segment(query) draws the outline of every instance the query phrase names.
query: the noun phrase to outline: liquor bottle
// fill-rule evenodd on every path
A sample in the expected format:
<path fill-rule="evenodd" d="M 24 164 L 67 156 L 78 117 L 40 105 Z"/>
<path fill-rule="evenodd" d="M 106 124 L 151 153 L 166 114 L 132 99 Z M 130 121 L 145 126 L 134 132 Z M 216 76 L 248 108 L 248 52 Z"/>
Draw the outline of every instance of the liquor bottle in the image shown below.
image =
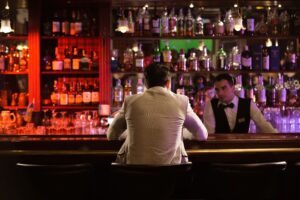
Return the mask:
<path fill-rule="evenodd" d="M 189 67 L 189 71 L 200 71 L 198 60 L 196 57 L 196 53 L 195 52 L 191 52 L 189 57 L 188 59 Z"/>
<path fill-rule="evenodd" d="M 180 49 L 180 53 L 178 61 L 178 71 L 183 71 L 183 72 L 187 71 L 186 62 L 185 54 L 184 53 L 184 49 Z"/>
<path fill-rule="evenodd" d="M 245 98 L 245 92 L 242 82 L 242 75 L 237 75 L 236 77 L 235 92 L 235 93 L 238 97 Z"/>
<path fill-rule="evenodd" d="M 232 70 L 240 70 L 241 68 L 241 54 L 239 50 L 238 46 L 234 46 L 232 49 L 231 53 L 229 57 L 230 57 L 229 62 L 229 69 Z"/>
<path fill-rule="evenodd" d="M 250 51 L 249 52 L 249 48 L 247 44 L 246 46 L 245 44 L 244 49 L 241 55 L 241 60 L 242 70 L 252 70 L 252 55 Z"/>
<path fill-rule="evenodd" d="M 90 69 L 90 64 L 91 62 L 89 58 L 86 54 L 86 50 L 82 49 L 82 57 L 80 58 L 79 65 L 79 69 L 83 71 L 89 71 Z"/>
<path fill-rule="evenodd" d="M 98 36 L 98 31 L 99 33 L 98 28 L 99 26 L 97 22 L 96 17 L 92 17 L 90 28 L 90 35 L 93 37 Z"/>
<path fill-rule="evenodd" d="M 220 36 L 224 35 L 225 31 L 224 24 L 221 20 L 221 16 L 222 15 L 218 14 L 216 22 L 214 24 L 214 33 L 216 36 Z"/>
<path fill-rule="evenodd" d="M 27 58 L 28 58 L 26 49 L 24 47 L 22 50 L 22 53 L 20 57 L 20 71 L 26 71 L 28 67 L 28 62 Z"/>
<path fill-rule="evenodd" d="M 276 91 L 274 82 L 274 78 L 270 76 L 268 78 L 268 84 L 266 85 L 267 99 L 267 106 L 270 107 L 274 107 L 276 102 Z"/>
<path fill-rule="evenodd" d="M 179 74 L 178 77 L 178 82 L 177 86 L 176 93 L 177 94 L 185 95 L 184 80 L 184 78 L 183 74 Z"/>
<path fill-rule="evenodd" d="M 296 68 L 296 54 L 294 50 L 294 45 L 293 41 L 288 45 L 287 45 L 285 53 L 284 52 L 285 58 L 284 69 L 289 70 L 295 70 Z"/>
<path fill-rule="evenodd" d="M 252 78 L 250 77 L 248 77 L 245 87 L 245 97 L 251 99 L 252 99 L 253 102 L 257 102 L 256 101 L 254 93 L 254 90 L 252 82 Z"/>
<path fill-rule="evenodd" d="M 45 71 L 49 71 L 52 70 L 52 59 L 49 52 L 49 49 L 46 49 L 45 56 L 43 58 L 43 67 Z"/>
<path fill-rule="evenodd" d="M 128 96 L 132 96 L 133 94 L 133 90 L 131 82 L 131 79 L 127 79 L 125 82 L 124 91 L 124 99 Z"/>
<path fill-rule="evenodd" d="M 259 34 L 260 35 L 267 35 L 268 33 L 268 24 L 266 23 L 264 14 L 262 14 L 261 17 L 260 21 L 256 24 L 255 29 L 255 33 Z"/>
<path fill-rule="evenodd" d="M 203 48 L 203 52 L 199 60 L 199 64 L 200 70 L 209 71 L 211 71 L 211 57 L 208 55 L 207 48 L 205 45 Z"/>
<path fill-rule="evenodd" d="M 160 16 L 158 14 L 157 8 L 155 6 L 155 14 L 153 18 L 152 19 L 152 35 L 156 37 L 159 37 L 160 35 L 161 17 L 160 19 Z"/>
<path fill-rule="evenodd" d="M 83 102 L 83 104 L 88 105 L 92 104 L 91 103 L 92 98 L 92 94 L 90 86 L 87 79 L 86 81 L 85 79 L 84 88 L 82 92 Z"/>
<path fill-rule="evenodd" d="M 246 17 L 246 35 L 251 36 L 255 35 L 254 34 L 255 28 L 255 21 L 254 17 L 252 13 L 253 11 L 252 12 L 252 7 L 250 6 L 248 6 L 248 9 Z"/>
<path fill-rule="evenodd" d="M 93 105 L 98 105 L 99 103 L 99 85 L 97 80 L 94 80 L 92 93 L 91 94 L 91 101 Z"/>
<path fill-rule="evenodd" d="M 266 71 L 269 71 L 270 69 L 270 48 L 272 45 L 272 43 L 270 39 L 269 38 L 266 42 L 265 46 L 263 46 L 262 51 L 262 69 Z"/>
<path fill-rule="evenodd" d="M 81 20 L 82 26 L 82 35 L 85 36 L 91 36 L 90 29 L 91 23 L 90 25 L 90 20 L 86 11 L 84 11 L 82 17 L 82 22 Z"/>
<path fill-rule="evenodd" d="M 74 9 L 72 12 L 72 18 L 70 22 L 70 34 L 71 36 L 75 36 L 76 34 L 76 13 Z"/>
<path fill-rule="evenodd" d="M 204 23 L 204 35 L 209 36 L 213 36 L 214 34 L 214 30 L 213 25 L 209 19 Z"/>
<path fill-rule="evenodd" d="M 48 84 L 45 84 L 42 90 L 42 104 L 45 105 L 50 105 L 51 103 L 51 94 Z"/>
<path fill-rule="evenodd" d="M 144 35 L 150 35 L 150 25 L 151 19 L 149 18 L 151 18 L 149 13 L 148 8 L 145 8 L 144 14 L 143 17 L 143 31 Z"/>
<path fill-rule="evenodd" d="M 228 12 L 227 10 L 224 21 L 225 31 L 226 35 L 232 36 L 233 34 L 234 36 L 234 21 L 233 19 L 231 10 L 229 10 Z"/>
<path fill-rule="evenodd" d="M 64 52 L 64 56 L 63 65 L 64 71 L 71 71 L 72 67 L 72 62 L 71 62 L 72 60 L 70 51 L 68 47 L 65 47 Z"/>
<path fill-rule="evenodd" d="M 279 71 L 280 67 L 280 54 L 281 56 L 280 52 L 280 48 L 278 44 L 278 40 L 276 38 L 275 43 L 275 45 L 272 45 L 270 48 L 270 52 L 269 50 L 270 56 L 270 69 L 273 71 Z"/>
<path fill-rule="evenodd" d="M 2 72 L 6 71 L 5 60 L 5 47 L 2 43 L 0 46 L 0 72 Z"/>
<path fill-rule="evenodd" d="M 78 79 L 76 82 L 76 88 L 77 92 L 76 90 L 75 103 L 77 105 L 81 105 L 83 103 L 82 88 L 81 83 Z"/>
<path fill-rule="evenodd" d="M 121 85 L 121 81 L 122 80 L 118 79 L 117 78 L 116 85 L 114 88 L 114 106 L 119 107 L 123 106 L 122 105 L 123 99 L 123 86 Z"/>
<path fill-rule="evenodd" d="M 68 94 L 66 82 L 65 78 L 63 78 L 63 80 L 60 96 L 60 105 L 68 105 Z"/>
<path fill-rule="evenodd" d="M 170 36 L 174 36 L 173 37 L 177 35 L 177 16 L 175 14 L 175 8 L 172 8 L 172 9 L 169 15 L 169 30 Z"/>
<path fill-rule="evenodd" d="M 285 106 L 286 104 L 287 97 L 287 93 L 286 89 L 284 85 L 284 78 L 282 74 L 278 74 L 277 83 L 275 86 L 276 90 L 276 106 L 281 107 Z"/>
<path fill-rule="evenodd" d="M 297 85 L 297 82 L 299 81 L 295 81 L 294 77 L 289 77 L 289 79 L 287 83 L 288 94 L 287 105 L 287 106 L 291 107 L 295 107 L 299 106 L 298 95 L 299 85 Z"/>
<path fill-rule="evenodd" d="M 227 68 L 227 62 L 226 64 L 227 59 L 227 55 L 223 48 L 223 45 L 220 46 L 222 47 L 218 50 L 217 55 L 217 64 L 216 66 L 218 70 L 227 70 L 228 66 Z"/>
<path fill-rule="evenodd" d="M 55 36 L 59 36 L 61 32 L 61 24 L 58 14 L 58 12 L 54 12 L 54 14 L 52 22 L 52 35 Z"/>
<path fill-rule="evenodd" d="M 96 50 L 92 50 L 91 53 L 91 70 L 97 72 L 99 68 L 99 59 L 98 54 Z"/>
<path fill-rule="evenodd" d="M 12 71 L 17 72 L 19 71 L 20 67 L 19 62 L 20 64 L 20 58 L 19 51 L 15 48 L 17 47 L 13 47 L 12 60 L 13 60 L 12 63 Z"/>
<path fill-rule="evenodd" d="M 202 35 L 204 34 L 203 29 L 204 31 L 204 23 L 203 19 L 199 13 L 197 17 L 196 16 L 195 27 L 195 35 L 198 36 Z"/>
<path fill-rule="evenodd" d="M 143 24 L 143 12 L 141 8 L 138 11 L 138 13 L 136 17 L 135 24 L 135 34 L 138 36 L 142 36 L 143 34 L 143 29 L 144 31 Z"/>
<path fill-rule="evenodd" d="M 82 34 L 82 21 L 81 17 L 80 13 L 81 14 L 79 10 L 78 9 L 75 23 L 75 34 L 76 32 L 75 36 L 81 36 Z"/>
<path fill-rule="evenodd" d="M 167 8 L 165 8 L 162 14 L 161 19 L 161 30 L 162 36 L 168 36 L 169 34 L 169 20 L 168 15 Z"/>
<path fill-rule="evenodd" d="M 51 101 L 52 104 L 55 105 L 59 105 L 60 93 L 59 95 L 58 88 L 58 84 L 57 80 L 54 80 L 53 88 L 53 92 L 52 92 L 50 97 Z"/>
<path fill-rule="evenodd" d="M 165 47 L 163 51 L 163 61 L 166 65 L 170 66 L 172 61 L 172 53 L 170 49 L 169 44 L 167 41 L 165 44 Z"/>
<path fill-rule="evenodd" d="M 77 71 L 80 69 L 80 56 L 79 56 L 77 47 L 73 47 L 73 51 L 72 62 L 72 70 Z"/>
<path fill-rule="evenodd" d="M 138 46 L 138 50 L 135 55 L 134 60 L 135 58 L 135 68 L 137 72 L 141 72 L 144 71 L 144 54 L 142 50 L 142 44 L 139 44 Z"/>
<path fill-rule="evenodd" d="M 68 94 L 68 104 L 71 105 L 75 105 L 76 101 L 75 103 L 76 96 L 76 92 L 75 91 L 76 87 L 76 83 L 74 80 L 70 85 L 69 91 Z"/>
<path fill-rule="evenodd" d="M 283 11 L 280 15 L 281 27 L 281 33 L 284 35 L 290 35 L 290 19 L 289 15 L 287 11 Z"/>
<path fill-rule="evenodd" d="M 133 20 L 132 13 L 132 12 L 130 9 L 128 12 L 128 32 L 130 35 L 134 35 L 135 33 L 135 24 Z"/>
<path fill-rule="evenodd" d="M 262 111 L 263 109 L 266 105 L 266 100 L 267 102 L 266 95 L 266 90 L 264 86 L 263 77 L 264 76 L 260 75 L 258 77 L 258 83 L 255 88 L 256 92 L 256 102 L 258 106 Z"/>
<path fill-rule="evenodd" d="M 187 36 L 193 37 L 194 35 L 194 19 L 191 12 L 191 9 L 188 9 L 188 13 L 185 19 L 186 37 Z"/>
<path fill-rule="evenodd" d="M 272 22 L 270 24 L 271 30 L 271 34 L 276 35 L 279 33 L 279 21 L 278 12 L 276 7 L 273 7 L 269 13 L 269 14 L 268 18 L 269 17 L 268 21 Z"/>
<path fill-rule="evenodd" d="M 183 10 L 182 7 L 179 11 L 178 22 L 177 20 L 178 35 L 180 36 L 184 36 L 185 34 L 185 22 L 184 17 Z"/>
<path fill-rule="evenodd" d="M 143 93 L 144 92 L 144 88 L 143 79 L 142 78 L 138 78 L 137 84 L 136 87 L 136 93 L 139 94 Z"/>
<path fill-rule="evenodd" d="M 152 56 L 153 62 L 157 63 L 160 63 L 161 61 L 161 54 L 158 44 L 154 50 L 153 57 Z"/>
<path fill-rule="evenodd" d="M 52 21 L 49 16 L 49 14 L 45 19 L 45 21 L 43 23 L 43 35 L 46 36 L 51 36 L 52 34 Z"/>
<path fill-rule="evenodd" d="M 55 71 L 62 71 L 63 69 L 63 61 L 61 57 L 57 46 L 55 49 L 55 58 L 52 62 L 52 70 Z"/>
<path fill-rule="evenodd" d="M 124 51 L 123 56 L 123 63 L 125 71 L 130 72 L 128 71 L 132 71 L 133 66 L 133 62 L 134 58 L 133 60 L 134 55 L 132 49 L 129 47 Z"/>
<path fill-rule="evenodd" d="M 61 29 L 61 33 L 63 36 L 67 36 L 70 35 L 70 20 L 69 22 L 67 10 L 63 10 L 63 16 Z"/>

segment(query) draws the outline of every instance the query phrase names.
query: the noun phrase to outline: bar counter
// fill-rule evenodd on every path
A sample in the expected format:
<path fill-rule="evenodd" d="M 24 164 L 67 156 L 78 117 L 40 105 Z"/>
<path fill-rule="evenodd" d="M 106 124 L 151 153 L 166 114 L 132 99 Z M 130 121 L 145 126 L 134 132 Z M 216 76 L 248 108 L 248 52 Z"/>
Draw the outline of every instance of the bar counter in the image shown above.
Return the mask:
<path fill-rule="evenodd" d="M 189 157 L 192 162 L 237 161 L 275 161 L 279 160 L 292 161 L 300 161 L 300 134 L 294 134 L 219 134 L 209 135 L 208 141 L 185 140 L 185 144 Z M 108 141 L 104 135 L 100 136 L 84 135 L 67 135 L 63 136 L 55 135 L 28 135 L 26 136 L 0 135 L 0 156 L 35 156 L 44 156 L 48 157 L 63 156 L 82 157 L 86 156 L 101 159 L 102 161 L 109 162 L 113 161 L 123 141 Z"/>

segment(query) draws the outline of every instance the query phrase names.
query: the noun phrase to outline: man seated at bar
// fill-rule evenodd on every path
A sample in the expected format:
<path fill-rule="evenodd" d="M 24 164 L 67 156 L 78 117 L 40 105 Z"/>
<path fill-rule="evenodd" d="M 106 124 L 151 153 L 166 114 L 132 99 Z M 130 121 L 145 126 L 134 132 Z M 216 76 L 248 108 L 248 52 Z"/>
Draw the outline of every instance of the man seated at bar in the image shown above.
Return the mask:
<path fill-rule="evenodd" d="M 142 164 L 159 165 L 178 164 L 188 162 L 187 155 L 183 141 L 183 126 L 189 130 L 196 140 L 206 140 L 208 135 L 207 130 L 201 121 L 192 109 L 186 96 L 176 94 L 170 91 L 169 69 L 164 65 L 153 63 L 145 69 L 144 75 L 145 79 L 145 83 L 148 89 L 143 93 L 127 97 L 121 109 L 109 127 L 107 133 L 108 140 L 118 139 L 122 133 L 126 130 L 127 136 L 117 156 L 116 162 L 127 164 Z"/>
<path fill-rule="evenodd" d="M 215 77 L 214 84 L 215 90 L 218 98 L 214 98 L 206 103 L 204 110 L 204 123 L 209 133 L 248 133 L 249 130 L 250 120 L 253 120 L 256 126 L 261 132 L 266 133 L 276 133 L 278 132 L 264 117 L 260 110 L 252 100 L 248 99 L 240 98 L 235 95 L 235 90 L 234 79 L 230 74 L 224 73 L 226 74 L 220 74 Z"/>

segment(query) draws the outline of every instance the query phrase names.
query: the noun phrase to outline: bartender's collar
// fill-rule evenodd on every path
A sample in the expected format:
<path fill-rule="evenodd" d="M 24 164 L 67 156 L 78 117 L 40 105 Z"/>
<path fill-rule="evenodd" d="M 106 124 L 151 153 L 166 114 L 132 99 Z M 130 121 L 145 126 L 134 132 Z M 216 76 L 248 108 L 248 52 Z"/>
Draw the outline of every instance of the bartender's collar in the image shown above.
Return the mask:
<path fill-rule="evenodd" d="M 236 96 L 235 95 L 231 102 L 227 103 L 223 102 L 219 100 L 218 102 L 218 106 L 221 104 L 226 105 L 232 103 L 235 105 L 233 106 L 237 106 L 238 104 L 238 97 Z"/>

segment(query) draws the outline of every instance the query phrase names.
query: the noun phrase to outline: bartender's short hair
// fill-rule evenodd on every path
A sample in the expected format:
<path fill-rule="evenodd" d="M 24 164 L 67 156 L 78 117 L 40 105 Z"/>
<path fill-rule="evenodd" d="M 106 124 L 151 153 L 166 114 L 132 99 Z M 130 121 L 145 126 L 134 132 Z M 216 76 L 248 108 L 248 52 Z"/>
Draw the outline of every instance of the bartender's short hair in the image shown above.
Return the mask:
<path fill-rule="evenodd" d="M 164 87 L 168 80 L 170 75 L 169 72 L 169 68 L 166 66 L 162 64 L 158 63 L 152 63 L 145 69 L 144 74 L 146 85 L 149 88 L 157 86 L 161 86 Z"/>
<path fill-rule="evenodd" d="M 234 76 L 233 78 L 230 74 L 226 73 L 222 73 L 224 74 L 220 74 L 215 77 L 214 82 L 214 83 L 217 82 L 224 80 L 227 80 L 228 82 L 231 86 L 235 84 L 235 81 Z"/>

